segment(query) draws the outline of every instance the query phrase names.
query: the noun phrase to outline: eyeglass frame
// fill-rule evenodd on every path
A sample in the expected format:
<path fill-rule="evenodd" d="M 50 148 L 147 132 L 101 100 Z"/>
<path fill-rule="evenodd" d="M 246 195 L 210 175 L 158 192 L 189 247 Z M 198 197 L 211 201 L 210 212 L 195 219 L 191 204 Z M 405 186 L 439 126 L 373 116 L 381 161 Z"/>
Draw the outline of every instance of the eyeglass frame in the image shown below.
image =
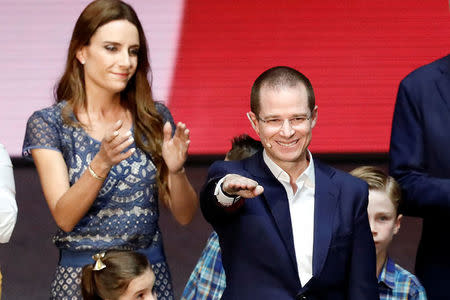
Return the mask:
<path fill-rule="evenodd" d="M 297 128 L 301 126 L 307 121 L 312 119 L 312 116 L 307 116 L 309 117 L 303 116 L 299 116 L 286 119 L 275 118 L 271 119 L 264 119 L 258 116 L 256 116 L 256 118 L 257 120 L 262 122 L 268 126 L 273 128 L 280 129 L 284 126 L 285 121 L 288 121 L 289 126 L 292 128 Z M 277 121 L 279 120 L 283 122 L 279 125 L 275 125 L 268 122 L 272 121 Z M 300 123 L 295 125 L 291 123 L 294 120 L 296 119 L 302 119 Z"/>

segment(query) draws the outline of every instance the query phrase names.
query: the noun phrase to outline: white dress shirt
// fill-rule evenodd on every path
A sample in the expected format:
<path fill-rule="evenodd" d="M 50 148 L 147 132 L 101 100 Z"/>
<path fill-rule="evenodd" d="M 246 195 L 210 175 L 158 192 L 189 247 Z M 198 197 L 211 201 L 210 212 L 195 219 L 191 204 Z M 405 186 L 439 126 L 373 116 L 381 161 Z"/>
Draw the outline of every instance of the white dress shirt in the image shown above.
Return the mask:
<path fill-rule="evenodd" d="M 308 153 L 310 159 L 308 167 L 305 170 L 296 180 L 297 190 L 294 195 L 289 175 L 270 159 L 264 150 L 263 155 L 264 161 L 272 173 L 283 186 L 285 188 L 288 199 L 294 243 L 295 253 L 300 281 L 303 287 L 312 277 L 312 262 L 314 235 L 314 207 L 315 185 L 315 175 L 313 158 L 309 150 Z M 215 189 L 215 194 L 218 200 L 222 205 L 227 206 L 231 205 L 234 199 L 224 195 L 220 187 L 226 175 L 218 183 Z"/>
<path fill-rule="evenodd" d="M 0 243 L 4 243 L 8 242 L 11 236 L 13 230 L 16 223 L 17 215 L 17 206 L 15 198 L 15 185 L 14 181 L 12 164 L 9 156 L 6 150 L 2 144 L 0 144 Z"/>

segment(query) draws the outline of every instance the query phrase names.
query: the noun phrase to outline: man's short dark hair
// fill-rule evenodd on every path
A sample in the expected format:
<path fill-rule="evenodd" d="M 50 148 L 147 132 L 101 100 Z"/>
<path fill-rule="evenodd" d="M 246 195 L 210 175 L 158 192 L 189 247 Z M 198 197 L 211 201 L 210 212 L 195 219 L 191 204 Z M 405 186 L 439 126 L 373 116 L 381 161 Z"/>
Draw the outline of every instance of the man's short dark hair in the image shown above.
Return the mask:
<path fill-rule="evenodd" d="M 255 81 L 252 87 L 251 94 L 251 111 L 258 116 L 260 111 L 260 92 L 263 87 L 266 87 L 274 89 L 278 89 L 286 87 L 292 88 L 302 84 L 306 88 L 308 96 L 308 105 L 311 112 L 314 110 L 315 104 L 315 97 L 312 85 L 307 77 L 298 71 L 290 67 L 284 66 L 277 66 L 264 71 Z"/>

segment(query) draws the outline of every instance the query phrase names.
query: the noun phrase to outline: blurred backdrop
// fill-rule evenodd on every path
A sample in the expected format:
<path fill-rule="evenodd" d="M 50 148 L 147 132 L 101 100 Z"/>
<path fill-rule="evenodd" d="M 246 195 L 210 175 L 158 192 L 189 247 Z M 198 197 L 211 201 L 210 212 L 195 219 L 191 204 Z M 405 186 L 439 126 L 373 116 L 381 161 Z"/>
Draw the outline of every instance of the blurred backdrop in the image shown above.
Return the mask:
<path fill-rule="evenodd" d="M 414 69 L 449 53 L 450 19 L 448 0 L 346 1 L 319 0 L 315 1 L 297 0 L 220 1 L 190 0 L 141 1 L 130 0 L 144 27 L 149 42 L 154 98 L 167 104 L 177 121 L 184 121 L 191 130 L 190 156 L 187 171 L 198 191 L 203 183 L 209 164 L 215 159 L 221 159 L 230 146 L 230 138 L 243 132 L 254 136 L 245 114 L 249 109 L 250 86 L 260 73 L 271 66 L 288 65 L 298 69 L 310 78 L 315 89 L 319 115 L 318 123 L 314 130 L 311 151 L 327 162 L 346 171 L 362 164 L 374 164 L 386 169 L 392 114 L 398 85 L 401 79 Z M 51 241 L 55 226 L 44 200 L 34 166 L 19 158 L 27 119 L 34 111 L 53 104 L 53 88 L 62 72 L 71 32 L 78 16 L 89 1 L 24 0 L 20 1 L 2 0 L 0 4 L 0 90 L 0 143 L 4 144 L 13 158 L 19 211 L 17 227 L 9 244 L 0 245 L 0 263 L 3 275 L 3 299 L 48 299 L 48 289 L 57 259 L 57 252 Z M 178 226 L 166 210 L 162 208 L 160 224 L 164 234 L 166 250 L 174 281 L 177 296 L 179 296 L 211 230 L 199 213 L 188 227 Z M 421 228 L 420 219 L 405 218 L 399 237 L 394 241 L 392 256 L 409 270 L 413 270 L 415 251 Z"/>

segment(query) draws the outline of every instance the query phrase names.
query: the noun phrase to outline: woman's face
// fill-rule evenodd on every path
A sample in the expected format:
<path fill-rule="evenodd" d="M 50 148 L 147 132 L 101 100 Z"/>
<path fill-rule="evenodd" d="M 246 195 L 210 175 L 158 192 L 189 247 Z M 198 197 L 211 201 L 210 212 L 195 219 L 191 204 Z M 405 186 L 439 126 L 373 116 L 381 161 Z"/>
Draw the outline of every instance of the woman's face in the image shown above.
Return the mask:
<path fill-rule="evenodd" d="M 114 20 L 98 28 L 90 40 L 89 45 L 82 47 L 77 53 L 77 58 L 84 67 L 84 73 L 87 94 L 94 93 L 94 94 L 108 92 L 114 94 L 119 93 L 126 88 L 128 82 L 135 72 L 138 64 L 139 42 L 139 36 L 138 31 L 135 25 L 126 20 Z"/>
<path fill-rule="evenodd" d="M 117 299 L 120 300 L 156 300 L 156 296 L 153 291 L 153 288 L 155 280 L 155 276 L 153 272 L 148 268 L 144 273 L 130 281 L 127 290 Z"/>

